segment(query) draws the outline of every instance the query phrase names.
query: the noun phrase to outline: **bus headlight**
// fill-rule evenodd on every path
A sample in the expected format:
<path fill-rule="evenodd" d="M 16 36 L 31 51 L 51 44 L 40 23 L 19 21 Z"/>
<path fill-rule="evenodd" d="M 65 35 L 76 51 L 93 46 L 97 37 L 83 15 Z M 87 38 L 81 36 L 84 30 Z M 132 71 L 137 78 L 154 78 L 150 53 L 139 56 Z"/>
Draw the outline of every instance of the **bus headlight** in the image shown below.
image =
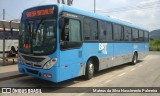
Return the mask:
<path fill-rule="evenodd" d="M 49 60 L 45 65 L 44 63 L 43 69 L 49 69 L 56 63 L 57 59 L 58 58 L 56 58 Z"/>

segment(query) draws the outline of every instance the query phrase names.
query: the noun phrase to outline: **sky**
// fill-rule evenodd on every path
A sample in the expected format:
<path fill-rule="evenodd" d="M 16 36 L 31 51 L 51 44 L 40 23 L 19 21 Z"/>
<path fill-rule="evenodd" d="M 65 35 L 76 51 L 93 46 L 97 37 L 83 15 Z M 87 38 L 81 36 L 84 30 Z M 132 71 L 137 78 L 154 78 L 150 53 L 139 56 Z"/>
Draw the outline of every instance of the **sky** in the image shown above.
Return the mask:
<path fill-rule="evenodd" d="M 99 14 L 107 16 L 111 16 L 112 18 L 116 18 L 138 25 L 147 29 L 150 31 L 158 29 L 160 29 L 160 0 L 95 0 L 96 2 L 96 13 Z M 21 18 L 21 14 L 25 9 L 30 8 L 34 6 L 50 4 L 56 4 L 57 2 L 57 0 L 0 0 L 0 20 L 4 19 L 3 18 L 2 13 L 4 8 L 6 12 L 5 17 L 6 20 L 20 19 Z M 74 7 L 85 10 L 92 11 L 94 10 L 94 0 L 74 0 L 73 3 L 73 7 Z"/>

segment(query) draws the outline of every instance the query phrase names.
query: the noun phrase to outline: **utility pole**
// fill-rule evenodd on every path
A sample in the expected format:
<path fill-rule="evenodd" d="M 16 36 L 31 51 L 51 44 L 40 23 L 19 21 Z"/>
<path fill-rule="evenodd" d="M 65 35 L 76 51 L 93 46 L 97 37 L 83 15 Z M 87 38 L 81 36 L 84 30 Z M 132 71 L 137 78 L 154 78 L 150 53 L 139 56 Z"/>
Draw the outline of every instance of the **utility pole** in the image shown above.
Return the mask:
<path fill-rule="evenodd" d="M 3 20 L 5 20 L 5 9 L 3 9 Z"/>
<path fill-rule="evenodd" d="M 5 65 L 5 26 L 3 21 L 3 64 L 1 65 Z M 3 20 L 5 20 L 5 9 L 3 9 Z"/>
<path fill-rule="evenodd" d="M 94 0 L 94 14 L 96 11 L 96 0 Z"/>

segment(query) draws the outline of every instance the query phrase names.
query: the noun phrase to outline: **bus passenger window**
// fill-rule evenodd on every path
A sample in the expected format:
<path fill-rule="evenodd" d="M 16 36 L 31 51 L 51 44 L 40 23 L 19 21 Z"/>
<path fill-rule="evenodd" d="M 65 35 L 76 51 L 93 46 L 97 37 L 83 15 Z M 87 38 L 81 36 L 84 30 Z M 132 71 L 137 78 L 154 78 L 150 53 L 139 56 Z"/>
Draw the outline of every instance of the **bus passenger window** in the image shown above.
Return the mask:
<path fill-rule="evenodd" d="M 85 41 L 97 41 L 98 39 L 98 25 L 97 20 L 95 20 L 91 18 L 84 18 L 84 37 Z"/>
<path fill-rule="evenodd" d="M 123 30 L 121 25 L 115 24 L 113 26 L 114 30 L 113 28 L 114 34 L 114 40 L 117 41 L 122 41 L 123 39 Z"/>
<path fill-rule="evenodd" d="M 138 30 L 133 28 L 132 31 L 132 41 L 138 41 L 139 37 L 138 36 Z"/>
<path fill-rule="evenodd" d="M 65 18 L 64 21 L 64 27 L 62 28 L 61 35 L 61 47 L 62 49 L 66 49 L 75 47 L 79 47 L 80 43 L 81 43 L 81 39 L 80 26 L 80 22 L 78 20 Z"/>
<path fill-rule="evenodd" d="M 124 41 L 131 41 L 132 39 L 132 32 L 130 27 L 126 27 L 125 25 L 124 30 Z"/>
<path fill-rule="evenodd" d="M 64 25 L 63 30 L 62 28 L 61 39 L 63 41 L 69 41 L 69 19 L 64 19 L 65 24 Z"/>
<path fill-rule="evenodd" d="M 139 30 L 139 41 L 144 41 L 144 32 L 141 30 Z"/>
<path fill-rule="evenodd" d="M 112 39 L 112 24 L 108 22 L 102 21 L 100 21 L 99 26 L 100 26 L 100 30 L 99 37 L 100 41 L 111 41 Z"/>

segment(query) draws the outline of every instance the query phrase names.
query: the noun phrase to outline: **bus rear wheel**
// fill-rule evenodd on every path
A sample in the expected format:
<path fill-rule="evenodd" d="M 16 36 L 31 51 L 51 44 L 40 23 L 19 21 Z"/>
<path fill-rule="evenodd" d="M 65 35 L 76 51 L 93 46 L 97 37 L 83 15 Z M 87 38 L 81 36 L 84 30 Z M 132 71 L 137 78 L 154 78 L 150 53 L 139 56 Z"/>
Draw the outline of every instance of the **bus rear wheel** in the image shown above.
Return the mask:
<path fill-rule="evenodd" d="M 89 60 L 86 65 L 85 77 L 84 75 L 85 79 L 87 79 L 88 80 L 92 78 L 94 74 L 94 64 L 92 60 Z"/>
<path fill-rule="evenodd" d="M 132 59 L 132 63 L 133 65 L 137 64 L 138 58 L 137 54 L 135 52 Z"/>

